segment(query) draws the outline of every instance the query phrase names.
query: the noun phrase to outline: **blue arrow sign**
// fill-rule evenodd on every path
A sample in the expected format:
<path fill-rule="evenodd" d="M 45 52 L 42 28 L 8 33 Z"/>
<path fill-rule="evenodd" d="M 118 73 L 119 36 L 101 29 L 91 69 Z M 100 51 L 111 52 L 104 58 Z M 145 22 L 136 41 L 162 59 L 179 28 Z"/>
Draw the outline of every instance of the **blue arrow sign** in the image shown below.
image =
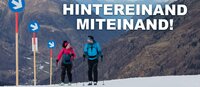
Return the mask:
<path fill-rule="evenodd" d="M 10 9 L 12 10 L 10 11 L 16 12 L 20 12 L 24 10 L 25 6 L 25 0 L 9 0 L 8 4 Z"/>
<path fill-rule="evenodd" d="M 55 48 L 56 43 L 54 43 L 56 42 L 52 40 L 48 42 L 48 48 L 53 49 L 51 48 Z"/>
<path fill-rule="evenodd" d="M 29 26 L 29 30 L 32 32 L 38 32 L 40 28 L 40 26 L 38 22 L 34 21 L 30 23 Z"/>

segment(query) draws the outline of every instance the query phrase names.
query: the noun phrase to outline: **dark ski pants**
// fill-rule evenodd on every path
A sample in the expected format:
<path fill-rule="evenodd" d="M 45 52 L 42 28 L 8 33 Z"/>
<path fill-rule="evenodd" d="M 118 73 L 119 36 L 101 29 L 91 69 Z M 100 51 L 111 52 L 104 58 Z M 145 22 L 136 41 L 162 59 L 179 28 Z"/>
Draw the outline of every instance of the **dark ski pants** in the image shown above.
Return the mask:
<path fill-rule="evenodd" d="M 88 60 L 88 70 L 89 68 L 88 73 L 88 77 L 89 81 L 99 82 L 98 81 L 98 59 L 94 60 Z M 94 79 L 93 77 L 94 75 Z"/>
<path fill-rule="evenodd" d="M 61 69 L 62 69 L 61 76 L 61 80 L 64 84 L 66 72 L 67 69 L 67 74 L 69 82 L 72 82 L 72 72 L 71 74 L 72 68 L 72 64 L 62 64 Z"/>

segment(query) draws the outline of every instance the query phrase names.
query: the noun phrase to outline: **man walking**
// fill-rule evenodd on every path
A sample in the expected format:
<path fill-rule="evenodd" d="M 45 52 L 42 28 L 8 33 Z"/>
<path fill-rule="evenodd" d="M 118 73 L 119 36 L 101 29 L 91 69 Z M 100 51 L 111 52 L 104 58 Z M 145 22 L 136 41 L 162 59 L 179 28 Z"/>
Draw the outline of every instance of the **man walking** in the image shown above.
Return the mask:
<path fill-rule="evenodd" d="M 93 81 L 95 86 L 96 84 L 97 86 L 98 80 L 98 58 L 101 57 L 101 61 L 103 61 L 103 57 L 102 53 L 101 48 L 98 42 L 96 42 L 93 36 L 88 36 L 87 43 L 86 45 L 85 43 L 84 49 L 84 53 L 83 55 L 84 61 L 87 57 L 88 61 L 88 70 L 89 68 L 88 73 L 89 84 L 87 85 L 93 85 Z"/>

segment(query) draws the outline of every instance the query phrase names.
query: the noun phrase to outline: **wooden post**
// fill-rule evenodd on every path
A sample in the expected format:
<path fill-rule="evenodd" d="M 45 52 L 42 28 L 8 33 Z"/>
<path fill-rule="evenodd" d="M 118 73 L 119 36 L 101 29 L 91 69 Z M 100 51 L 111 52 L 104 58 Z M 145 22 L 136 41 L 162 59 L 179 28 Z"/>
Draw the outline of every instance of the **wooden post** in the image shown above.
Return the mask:
<path fill-rule="evenodd" d="M 33 39 L 34 49 L 34 86 L 36 86 L 37 82 L 36 84 L 37 80 L 36 75 L 37 77 L 36 68 L 37 68 L 36 65 L 36 33 L 33 33 L 33 37 L 34 41 Z"/>
<path fill-rule="evenodd" d="M 52 57 L 53 53 L 52 49 L 50 49 L 50 86 L 52 83 Z"/>
<path fill-rule="evenodd" d="M 16 36 L 16 86 L 20 85 L 19 84 L 19 74 L 18 73 L 19 71 L 18 64 L 19 66 L 18 61 L 18 55 L 19 57 L 18 52 L 18 24 L 19 26 L 18 21 L 18 13 L 16 11 L 15 16 L 15 21 L 16 25 L 15 23 Z"/>

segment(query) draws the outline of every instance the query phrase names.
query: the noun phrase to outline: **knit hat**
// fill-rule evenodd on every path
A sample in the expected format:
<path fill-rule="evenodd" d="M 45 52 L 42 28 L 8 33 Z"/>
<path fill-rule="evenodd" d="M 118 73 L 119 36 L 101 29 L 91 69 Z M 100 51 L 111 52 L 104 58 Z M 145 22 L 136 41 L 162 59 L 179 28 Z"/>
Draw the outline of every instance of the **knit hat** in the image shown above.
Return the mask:
<path fill-rule="evenodd" d="M 88 39 L 92 40 L 93 41 L 94 41 L 94 37 L 92 36 L 88 36 Z"/>
<path fill-rule="evenodd" d="M 69 41 L 63 41 L 63 48 L 66 48 L 69 43 L 67 42 Z"/>

